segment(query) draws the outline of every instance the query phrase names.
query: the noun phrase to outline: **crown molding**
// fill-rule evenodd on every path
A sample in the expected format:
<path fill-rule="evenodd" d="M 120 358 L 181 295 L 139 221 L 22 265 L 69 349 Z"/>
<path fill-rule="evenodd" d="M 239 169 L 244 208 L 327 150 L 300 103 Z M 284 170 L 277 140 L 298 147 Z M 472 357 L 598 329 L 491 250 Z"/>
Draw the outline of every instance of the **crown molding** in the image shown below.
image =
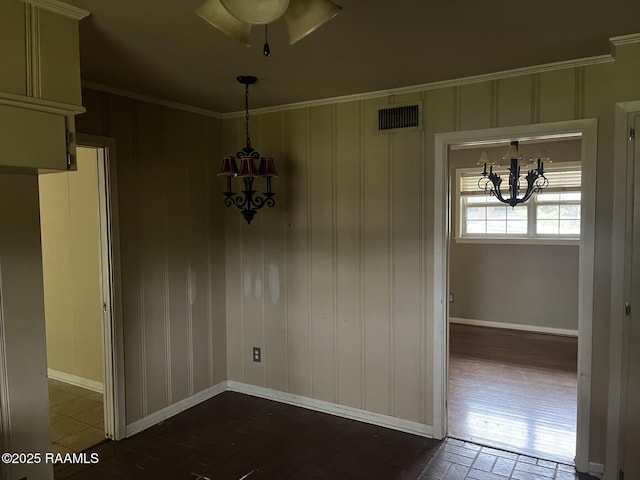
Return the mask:
<path fill-rule="evenodd" d="M 223 118 L 223 114 L 202 108 L 171 101 L 138 93 L 83 79 L 81 80 L 82 87 L 94 90 L 112 94 L 140 101 L 179 110 L 219 119 Z"/>
<path fill-rule="evenodd" d="M 615 47 L 629 44 L 640 43 L 640 33 L 631 34 L 627 35 L 612 37 L 609 40 L 610 44 Z"/>
<path fill-rule="evenodd" d="M 392 89 L 341 96 L 261 108 L 250 110 L 251 114 L 261 114 L 340 103 L 373 99 L 388 96 L 407 94 L 425 91 L 490 81 L 557 70 L 575 68 L 604 63 L 609 63 L 615 61 L 613 54 L 605 54 L 586 58 L 555 62 L 546 64 L 524 67 L 491 73 L 434 82 Z M 220 114 L 223 119 L 239 117 L 245 115 L 244 111 L 238 111 Z"/>
<path fill-rule="evenodd" d="M 48 11 L 59 14 L 78 21 L 90 15 L 89 11 L 65 3 L 58 0 L 21 0 L 25 3 L 37 6 Z"/>
<path fill-rule="evenodd" d="M 391 89 L 319 99 L 254 109 L 249 110 L 251 114 L 263 114 L 332 104 L 366 100 L 389 96 L 407 94 L 496 80 L 557 70 L 567 69 L 614 62 L 615 58 L 612 53 L 596 56 L 525 67 L 490 73 Z M 222 113 L 158 98 L 82 79 L 83 87 L 189 112 L 203 115 L 218 119 L 229 119 L 245 116 L 245 111 Z M 615 39 L 626 39 L 625 44 L 640 41 L 640 34 L 611 38 L 611 43 Z M 639 39 L 632 41 L 631 36 Z"/>

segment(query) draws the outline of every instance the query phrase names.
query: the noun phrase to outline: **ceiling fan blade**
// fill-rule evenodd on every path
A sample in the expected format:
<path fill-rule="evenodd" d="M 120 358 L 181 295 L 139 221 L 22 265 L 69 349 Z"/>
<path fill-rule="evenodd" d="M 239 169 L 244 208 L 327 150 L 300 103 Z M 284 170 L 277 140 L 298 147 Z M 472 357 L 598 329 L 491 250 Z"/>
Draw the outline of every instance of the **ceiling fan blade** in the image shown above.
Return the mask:
<path fill-rule="evenodd" d="M 220 0 L 208 0 L 195 11 L 201 18 L 224 33 L 249 46 L 251 45 L 251 25 L 239 20 L 232 15 L 225 9 Z"/>
<path fill-rule="evenodd" d="M 292 45 L 300 40 L 337 15 L 343 8 L 329 0 L 290 0 L 289 7 L 284 15 L 287 23 L 289 38 L 289 44 Z"/>

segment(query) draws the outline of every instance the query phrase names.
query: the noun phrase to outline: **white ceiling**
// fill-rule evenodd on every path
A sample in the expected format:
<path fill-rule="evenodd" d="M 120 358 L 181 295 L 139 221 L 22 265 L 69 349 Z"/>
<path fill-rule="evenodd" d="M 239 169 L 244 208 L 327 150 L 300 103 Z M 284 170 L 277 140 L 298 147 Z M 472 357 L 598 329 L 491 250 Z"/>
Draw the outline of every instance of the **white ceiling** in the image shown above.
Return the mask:
<path fill-rule="evenodd" d="M 237 75 L 256 75 L 260 80 L 250 89 L 251 108 L 255 108 L 394 88 L 554 62 L 608 54 L 610 37 L 640 32 L 640 0 L 486 0 L 334 0 L 344 8 L 338 16 L 293 46 L 288 46 L 284 19 L 269 27 L 271 57 L 263 57 L 264 28 L 253 27 L 253 46 L 248 48 L 204 22 L 194 11 L 205 0 L 64 0 L 92 13 L 80 23 L 81 61 L 83 80 L 218 112 L 240 111 L 244 106 L 244 87 L 235 81 Z"/>

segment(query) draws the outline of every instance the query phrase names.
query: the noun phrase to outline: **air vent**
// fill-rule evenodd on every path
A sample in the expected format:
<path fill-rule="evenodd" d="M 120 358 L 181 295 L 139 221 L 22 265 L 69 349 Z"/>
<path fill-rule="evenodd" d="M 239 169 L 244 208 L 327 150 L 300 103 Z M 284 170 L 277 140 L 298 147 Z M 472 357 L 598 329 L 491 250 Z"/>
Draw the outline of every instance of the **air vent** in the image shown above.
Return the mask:
<path fill-rule="evenodd" d="M 420 128 L 420 104 L 410 104 L 408 105 L 396 105 L 383 107 L 378 110 L 378 131 L 385 133 L 402 129 L 412 128 L 413 129 Z"/>

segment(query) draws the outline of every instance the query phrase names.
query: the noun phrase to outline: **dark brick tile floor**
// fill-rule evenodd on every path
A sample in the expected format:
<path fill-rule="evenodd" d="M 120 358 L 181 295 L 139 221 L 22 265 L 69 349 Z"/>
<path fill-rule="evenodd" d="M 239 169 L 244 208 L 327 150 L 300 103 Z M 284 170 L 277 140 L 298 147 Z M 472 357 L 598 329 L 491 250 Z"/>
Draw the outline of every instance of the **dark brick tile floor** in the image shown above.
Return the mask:
<path fill-rule="evenodd" d="M 438 441 L 279 403 L 231 392 L 226 392 L 121 442 L 106 442 L 88 450 L 99 454 L 100 460 L 97 465 L 58 465 L 54 468 L 56 480 L 147 480 L 394 480 L 584 480 L 592 477 L 577 475 L 572 466 L 525 456 L 453 439 Z"/>

